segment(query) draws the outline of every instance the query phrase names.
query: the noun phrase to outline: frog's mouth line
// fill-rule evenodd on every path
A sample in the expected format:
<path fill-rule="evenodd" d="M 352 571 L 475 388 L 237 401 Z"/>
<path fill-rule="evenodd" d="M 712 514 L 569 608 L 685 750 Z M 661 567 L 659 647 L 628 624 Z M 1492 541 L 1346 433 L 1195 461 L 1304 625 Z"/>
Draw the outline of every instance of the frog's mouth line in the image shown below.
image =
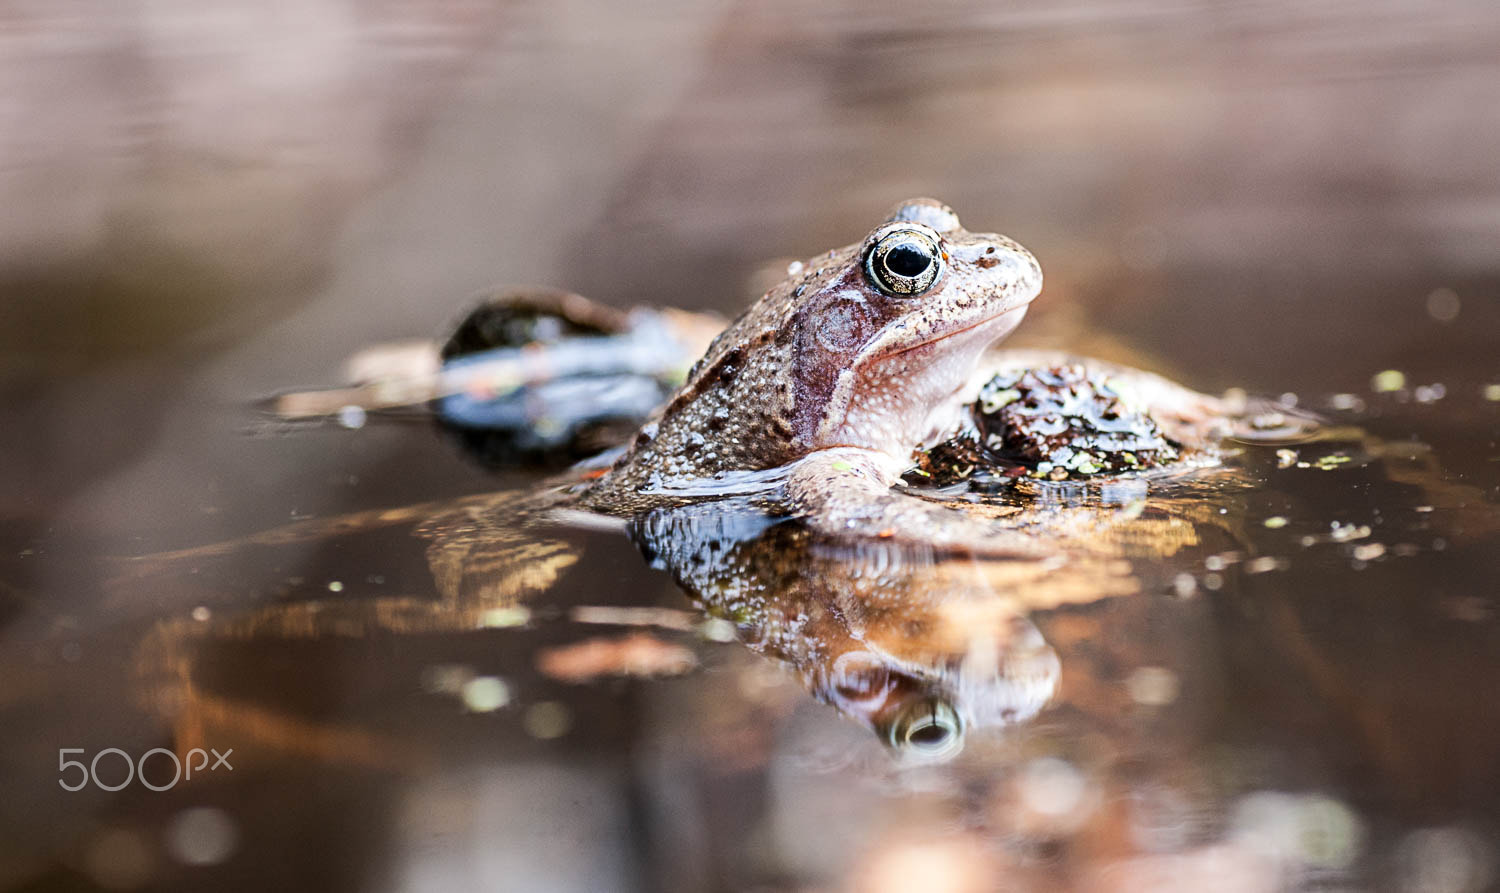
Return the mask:
<path fill-rule="evenodd" d="M 1019 324 L 1032 299 L 1017 306 L 1011 307 L 995 315 L 986 318 L 958 330 L 919 342 L 887 351 L 875 350 L 868 355 L 868 359 L 890 359 L 923 348 L 943 343 L 963 336 L 976 330 L 1005 319 L 1013 314 L 1017 314 L 1011 328 Z M 992 341 L 997 341 L 1008 332 L 1000 332 L 995 335 Z"/>

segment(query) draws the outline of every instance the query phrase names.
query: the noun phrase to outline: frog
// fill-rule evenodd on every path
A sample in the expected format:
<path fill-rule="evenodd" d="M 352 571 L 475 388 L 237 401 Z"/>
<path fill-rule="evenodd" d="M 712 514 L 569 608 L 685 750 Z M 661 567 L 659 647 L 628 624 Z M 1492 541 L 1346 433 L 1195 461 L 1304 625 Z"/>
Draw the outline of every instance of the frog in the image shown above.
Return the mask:
<path fill-rule="evenodd" d="M 1016 241 L 998 234 L 966 231 L 952 208 L 928 197 L 899 202 L 862 241 L 789 264 L 788 275 L 724 329 L 690 371 L 686 381 L 603 475 L 581 495 L 581 505 L 610 514 L 628 513 L 694 494 L 695 484 L 707 480 L 751 482 L 814 455 L 837 455 L 840 466 L 856 461 L 888 485 L 915 445 L 938 439 L 954 426 L 967 384 L 983 351 L 1015 329 L 1042 288 L 1043 273 L 1035 257 Z"/>
<path fill-rule="evenodd" d="M 1170 454 L 1183 468 L 1213 465 L 1215 442 L 1247 415 L 1216 399 L 1143 371 L 1051 352 L 1005 352 L 993 347 L 1018 327 L 1043 285 L 1042 268 L 1030 251 L 1008 236 L 965 229 L 954 209 L 934 198 L 915 198 L 896 204 L 861 241 L 789 264 L 787 275 L 715 337 L 673 396 L 623 449 L 585 468 L 587 481 L 565 489 L 557 505 L 626 518 L 663 506 L 732 495 L 754 495 L 768 515 L 797 517 L 822 533 L 850 539 L 894 539 L 950 551 L 1035 557 L 1057 556 L 1057 544 L 1039 532 L 1023 505 L 961 503 L 902 485 L 923 450 L 937 448 L 974 426 L 997 376 L 1034 368 L 1087 369 L 1087 378 L 1135 395 L 1173 446 Z"/>
<path fill-rule="evenodd" d="M 667 400 L 642 421 L 628 442 L 575 465 L 528 503 L 526 511 L 629 519 L 653 508 L 733 495 L 753 495 L 767 515 L 799 517 L 822 532 L 850 538 L 891 538 L 952 550 L 1037 556 L 1056 553 L 1017 503 L 957 504 L 938 488 L 914 486 L 913 471 L 937 483 L 968 479 L 975 465 L 1022 456 L 1035 476 L 1147 470 L 1142 462 L 1193 471 L 1215 464 L 1218 442 L 1255 414 L 1148 372 L 1057 352 L 996 350 L 995 345 L 1016 329 L 1043 288 L 1042 268 L 1033 254 L 1009 236 L 966 229 L 953 208 L 933 198 L 914 198 L 894 205 L 860 241 L 788 264 L 785 276 L 729 324 L 707 319 L 687 324 L 681 311 L 645 309 L 611 313 L 580 296 L 498 294 L 482 302 L 471 315 L 442 349 L 443 359 L 463 364 L 451 382 L 427 381 L 421 388 L 368 385 L 376 392 L 443 394 L 467 385 L 481 398 L 502 390 L 512 402 L 553 407 L 555 400 L 515 391 L 516 365 L 530 362 L 544 373 L 569 364 L 548 359 L 551 345 L 500 339 L 494 382 L 485 377 L 474 353 L 497 339 L 479 338 L 495 321 L 548 315 L 591 334 L 571 347 L 588 352 L 590 369 L 660 382 L 674 344 L 697 359 Z M 298 404 L 339 405 L 355 391 L 340 391 Z M 641 347 L 641 332 L 675 332 Z M 642 353 L 652 358 L 648 368 L 631 365 Z M 590 405 L 589 412 L 628 415 Z M 962 463 L 965 474 L 946 473 Z"/>

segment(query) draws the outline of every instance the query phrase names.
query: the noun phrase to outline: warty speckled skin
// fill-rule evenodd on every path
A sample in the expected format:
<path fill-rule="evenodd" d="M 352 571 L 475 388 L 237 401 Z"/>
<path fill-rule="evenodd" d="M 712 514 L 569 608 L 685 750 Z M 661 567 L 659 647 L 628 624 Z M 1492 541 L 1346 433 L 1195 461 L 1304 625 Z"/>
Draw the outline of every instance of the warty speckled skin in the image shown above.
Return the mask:
<path fill-rule="evenodd" d="M 599 512 L 626 513 L 672 499 L 667 491 L 680 482 L 776 468 L 820 450 L 845 447 L 905 462 L 917 446 L 942 433 L 957 409 L 959 395 L 984 349 L 1014 329 L 1043 284 L 1040 266 L 1028 251 L 1005 236 L 964 231 L 952 209 L 930 198 L 903 202 L 864 240 L 790 266 L 788 278 L 764 295 L 715 339 L 680 389 L 606 474 L 581 497 L 582 504 Z M 872 283 L 863 261 L 874 240 L 900 221 L 938 241 L 945 263 L 941 278 L 920 296 L 892 296 Z"/>

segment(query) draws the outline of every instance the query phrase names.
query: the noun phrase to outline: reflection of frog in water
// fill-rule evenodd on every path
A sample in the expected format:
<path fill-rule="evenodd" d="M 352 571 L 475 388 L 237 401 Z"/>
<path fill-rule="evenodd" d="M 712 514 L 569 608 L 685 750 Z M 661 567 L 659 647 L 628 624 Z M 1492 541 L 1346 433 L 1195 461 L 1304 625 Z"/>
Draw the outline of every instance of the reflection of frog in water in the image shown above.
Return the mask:
<path fill-rule="evenodd" d="M 941 559 L 930 552 L 880 540 L 855 546 L 830 540 L 795 522 L 772 523 L 741 499 L 722 504 L 669 507 L 647 513 L 632 524 L 631 534 L 655 565 L 668 570 L 709 614 L 733 623 L 741 641 L 754 650 L 789 665 L 813 694 L 870 728 L 892 747 L 933 758 L 956 754 L 970 728 L 1009 724 L 1030 719 L 1053 696 L 1059 675 L 1058 658 L 1026 617 L 1024 604 L 1001 593 L 1019 586 L 1036 587 L 1047 572 L 1034 562 L 967 562 Z"/>

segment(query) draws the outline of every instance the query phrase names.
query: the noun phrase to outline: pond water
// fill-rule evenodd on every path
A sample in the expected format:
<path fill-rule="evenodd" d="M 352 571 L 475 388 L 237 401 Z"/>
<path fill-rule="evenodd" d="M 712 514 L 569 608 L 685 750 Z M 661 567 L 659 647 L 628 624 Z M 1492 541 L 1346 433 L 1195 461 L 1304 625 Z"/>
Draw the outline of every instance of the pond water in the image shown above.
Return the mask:
<path fill-rule="evenodd" d="M 554 5 L 306 3 L 295 17 L 165 3 L 109 16 L 92 9 L 15 11 L 1 82 L 10 136 L 1 141 L 0 468 L 0 889 L 1018 890 L 1376 889 L 1482 891 L 1500 880 L 1500 184 L 1491 149 L 1500 133 L 1500 25 L 1484 3 L 1387 2 L 1371 10 L 1270 3 L 1242 11 L 1129 3 L 957 5 L 920 24 L 899 4 L 664 3 L 630 11 L 580 0 Z M 647 304 L 734 313 L 796 257 L 858 239 L 893 201 L 925 192 L 952 203 L 970 228 L 1005 231 L 1040 258 L 1049 283 L 1013 341 L 1142 365 L 1210 393 L 1237 387 L 1322 414 L 1323 436 L 1295 444 L 1242 444 L 1223 466 L 1116 486 L 1039 482 L 1011 501 L 1054 519 L 1089 518 L 1093 560 L 1076 565 L 954 557 L 911 546 L 833 543 L 733 503 L 596 525 L 526 524 L 517 500 L 542 474 L 480 469 L 418 413 L 347 427 L 276 422 L 261 401 L 297 387 L 338 383 L 343 358 L 378 340 L 435 336 L 491 281 L 566 286 L 618 307 Z"/>

